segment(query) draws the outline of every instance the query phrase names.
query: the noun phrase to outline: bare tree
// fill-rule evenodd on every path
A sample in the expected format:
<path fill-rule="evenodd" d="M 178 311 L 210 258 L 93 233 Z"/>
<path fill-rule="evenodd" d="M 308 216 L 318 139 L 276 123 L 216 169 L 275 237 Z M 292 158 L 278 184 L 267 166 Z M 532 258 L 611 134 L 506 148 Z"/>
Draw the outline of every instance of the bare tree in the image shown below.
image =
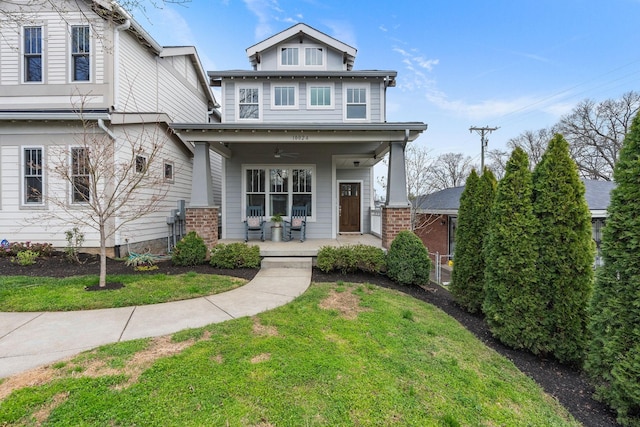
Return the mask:
<path fill-rule="evenodd" d="M 527 153 L 529 160 L 529 167 L 531 171 L 540 162 L 549 142 L 557 132 L 555 125 L 554 127 L 544 128 L 534 131 L 527 130 L 518 136 L 510 139 L 507 143 L 507 146 L 511 152 L 517 147 L 521 148 Z"/>
<path fill-rule="evenodd" d="M 587 178 L 605 180 L 611 180 L 613 168 L 617 160 L 625 136 L 631 126 L 631 122 L 640 110 L 640 93 L 631 91 L 626 93 L 618 100 L 609 99 L 599 103 L 589 100 L 582 101 L 570 114 L 562 118 L 558 126 L 558 131 L 563 134 L 570 146 L 572 156 L 577 163 L 582 176 Z"/>
<path fill-rule="evenodd" d="M 46 200 L 55 207 L 43 216 L 90 228 L 99 232 L 100 254 L 100 287 L 106 286 L 106 241 L 126 225 L 149 214 L 160 210 L 169 190 L 163 175 L 161 154 L 162 146 L 166 136 L 154 121 L 147 127 L 143 122 L 129 130 L 123 125 L 122 135 L 117 137 L 98 128 L 96 121 L 85 119 L 80 108 L 79 113 L 81 129 L 72 146 L 60 145 L 51 147 L 50 174 L 62 183 L 47 193 Z"/>
<path fill-rule="evenodd" d="M 432 192 L 429 175 L 435 159 L 431 154 L 432 150 L 424 147 L 413 145 L 408 145 L 405 150 L 405 166 L 407 182 L 407 191 L 409 200 L 413 200 L 418 196 Z M 386 190 L 386 177 L 382 176 L 377 178 L 379 184 Z M 386 157 L 383 161 L 384 164 L 388 164 L 388 160 Z"/>
<path fill-rule="evenodd" d="M 487 164 L 484 166 L 492 171 L 497 180 L 500 180 L 504 176 L 506 169 L 506 164 L 510 156 L 509 152 L 505 150 L 494 149 L 487 152 Z"/>
<path fill-rule="evenodd" d="M 472 158 L 461 153 L 446 153 L 441 155 L 433 162 L 433 166 L 429 172 L 429 176 L 431 192 L 464 185 L 467 178 L 473 169 L 478 167 L 473 162 Z"/>

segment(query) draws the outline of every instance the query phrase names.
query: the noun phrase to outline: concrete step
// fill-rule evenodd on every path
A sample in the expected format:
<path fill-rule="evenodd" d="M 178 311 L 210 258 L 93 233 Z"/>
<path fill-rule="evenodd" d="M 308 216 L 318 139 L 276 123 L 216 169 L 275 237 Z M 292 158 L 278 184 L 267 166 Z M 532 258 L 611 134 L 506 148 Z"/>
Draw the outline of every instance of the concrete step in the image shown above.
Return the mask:
<path fill-rule="evenodd" d="M 271 268 L 312 268 L 312 257 L 266 257 L 262 259 L 261 266 L 262 269 Z"/>

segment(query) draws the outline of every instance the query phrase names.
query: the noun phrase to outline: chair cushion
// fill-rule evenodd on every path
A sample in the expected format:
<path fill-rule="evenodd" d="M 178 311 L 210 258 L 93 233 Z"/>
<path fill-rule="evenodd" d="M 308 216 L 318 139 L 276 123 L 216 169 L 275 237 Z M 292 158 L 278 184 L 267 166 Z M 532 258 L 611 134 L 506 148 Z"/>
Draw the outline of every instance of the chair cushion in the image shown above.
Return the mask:
<path fill-rule="evenodd" d="M 294 227 L 301 227 L 302 223 L 303 222 L 301 218 L 292 218 L 291 222 L 291 226 Z"/>
<path fill-rule="evenodd" d="M 250 217 L 252 218 L 247 218 L 247 223 L 248 227 L 253 228 L 258 228 L 260 225 L 260 218 L 254 217 Z"/>

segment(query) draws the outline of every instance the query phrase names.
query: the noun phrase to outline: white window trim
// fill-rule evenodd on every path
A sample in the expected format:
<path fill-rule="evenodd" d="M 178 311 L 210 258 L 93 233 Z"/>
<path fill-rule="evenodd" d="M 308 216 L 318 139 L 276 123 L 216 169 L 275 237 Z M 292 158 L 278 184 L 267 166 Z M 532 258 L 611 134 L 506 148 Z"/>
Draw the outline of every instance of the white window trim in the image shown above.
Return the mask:
<path fill-rule="evenodd" d="M 21 75 L 20 80 L 22 84 L 34 85 L 45 84 L 46 82 L 47 56 L 46 58 L 47 47 L 46 26 L 42 23 L 32 23 L 32 24 L 20 26 L 20 71 Z M 25 28 L 34 28 L 36 27 L 40 27 L 42 36 L 41 45 L 41 71 L 42 77 L 40 81 L 26 81 L 25 54 L 26 56 L 25 47 Z"/>
<path fill-rule="evenodd" d="M 47 161 L 45 148 L 44 146 L 30 145 L 25 146 L 20 146 L 20 197 L 20 208 L 44 208 L 46 205 L 46 161 Z M 26 187 L 25 183 L 26 179 L 25 172 L 25 149 L 40 149 L 42 153 L 42 201 L 38 203 L 26 203 Z"/>
<path fill-rule="evenodd" d="M 347 84 L 343 85 L 343 120 L 351 122 L 370 122 L 371 94 L 371 85 L 364 83 L 359 84 Z M 347 89 L 365 89 L 366 91 L 367 102 L 366 103 L 366 118 L 347 118 Z"/>
<path fill-rule="evenodd" d="M 246 171 L 249 169 L 265 169 L 265 218 L 268 219 L 274 214 L 269 211 L 269 169 L 286 169 L 290 171 L 294 169 L 311 169 L 313 178 L 311 191 L 312 199 L 312 215 L 307 217 L 307 222 L 316 222 L 317 202 L 318 194 L 316 189 L 317 185 L 316 164 L 242 164 L 242 177 L 241 184 L 242 188 L 241 217 L 243 222 L 246 218 Z M 291 203 L 293 192 L 293 180 L 289 178 L 288 187 L 288 193 Z M 282 218 L 289 220 L 291 216 L 286 216 Z"/>
<path fill-rule="evenodd" d="M 175 179 L 176 173 L 175 168 L 175 164 L 173 161 L 165 159 L 162 164 L 162 171 L 163 181 L 167 183 L 171 183 L 171 184 L 175 183 Z M 167 178 L 165 173 L 167 164 L 168 165 L 170 165 L 172 173 L 170 178 Z"/>
<path fill-rule="evenodd" d="M 91 25 L 84 23 L 73 23 L 68 26 L 68 63 L 69 61 L 68 70 L 68 79 L 69 83 L 78 84 L 85 84 L 93 82 L 94 68 L 94 39 Z M 89 58 L 89 80 L 74 80 L 73 42 L 72 37 L 73 34 L 72 27 L 88 26 L 89 28 L 90 45 Z"/>
<path fill-rule="evenodd" d="M 348 183 L 358 183 L 360 186 L 360 232 L 362 233 L 364 229 L 365 196 L 363 195 L 364 191 L 364 181 L 357 179 L 353 180 L 349 179 L 340 179 L 336 181 L 337 183 L 337 199 L 336 204 L 338 207 L 338 212 L 339 212 L 340 203 L 340 199 L 341 195 L 340 192 L 340 188 L 341 184 Z M 339 234 L 340 222 L 340 217 L 339 213 L 337 215 L 337 230 Z"/>
<path fill-rule="evenodd" d="M 236 84 L 235 95 L 235 117 L 236 121 L 241 122 L 261 122 L 263 117 L 263 88 L 261 84 Z M 258 89 L 258 119 L 250 118 L 240 118 L 240 94 L 239 96 L 240 89 Z"/>
<path fill-rule="evenodd" d="M 322 110 L 335 109 L 336 96 L 334 83 L 331 82 L 321 83 L 315 81 L 306 83 L 307 107 L 308 110 Z M 311 105 L 311 87 L 330 87 L 331 97 L 331 104 L 326 106 L 317 106 Z"/>
<path fill-rule="evenodd" d="M 68 155 L 69 157 L 69 161 L 68 165 L 71 170 L 69 176 L 71 179 L 68 183 L 68 203 L 70 207 L 81 207 L 89 205 L 91 201 L 92 196 L 90 188 L 89 192 L 89 201 L 74 201 L 74 197 L 73 178 L 75 176 L 73 172 L 73 149 L 82 149 L 89 150 L 88 146 L 78 145 L 73 145 L 69 147 Z M 89 184 L 91 187 L 91 176 L 89 173 Z"/>
<path fill-rule="evenodd" d="M 271 83 L 271 108 L 277 110 L 291 110 L 299 108 L 299 83 Z M 275 91 L 276 87 L 293 87 L 295 92 L 294 97 L 294 105 L 275 105 Z"/>
<path fill-rule="evenodd" d="M 301 67 L 303 63 L 304 58 L 302 57 L 304 56 L 300 48 L 304 45 L 297 44 L 285 44 L 277 46 L 277 65 L 278 69 L 296 69 Z M 298 64 L 294 65 L 282 64 L 282 48 L 294 48 L 298 49 Z"/>
<path fill-rule="evenodd" d="M 302 53 L 301 55 L 302 59 L 301 66 L 308 70 L 327 70 L 327 47 L 320 45 L 308 45 L 304 44 L 306 45 L 302 45 Z M 306 48 L 322 48 L 322 65 L 306 65 L 306 53 L 307 55 Z"/>

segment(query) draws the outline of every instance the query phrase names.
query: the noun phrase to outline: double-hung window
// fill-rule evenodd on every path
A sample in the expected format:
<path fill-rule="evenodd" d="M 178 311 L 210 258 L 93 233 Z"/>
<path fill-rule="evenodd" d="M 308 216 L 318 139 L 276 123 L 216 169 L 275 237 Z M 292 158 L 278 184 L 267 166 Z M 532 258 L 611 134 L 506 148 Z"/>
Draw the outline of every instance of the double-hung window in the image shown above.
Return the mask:
<path fill-rule="evenodd" d="M 43 202 L 43 148 L 25 148 L 23 152 L 23 163 L 24 195 L 23 202 L 27 205 L 41 205 Z"/>
<path fill-rule="evenodd" d="M 314 191 L 313 180 L 314 168 L 310 166 L 252 166 L 245 169 L 244 176 L 244 194 L 246 206 L 260 206 L 267 217 L 277 214 L 288 217 L 292 206 L 306 206 L 309 218 L 313 215 Z"/>
<path fill-rule="evenodd" d="M 238 119 L 243 120 L 260 120 L 260 91 L 258 87 L 240 87 L 238 90 Z"/>
<path fill-rule="evenodd" d="M 346 87 L 345 102 L 346 119 L 357 120 L 365 120 L 368 118 L 367 89 L 364 87 Z"/>
<path fill-rule="evenodd" d="M 329 84 L 308 84 L 307 103 L 307 107 L 312 109 L 325 108 L 333 108 L 333 85 Z"/>
<path fill-rule="evenodd" d="M 35 27 L 24 27 L 24 82 L 42 82 L 43 78 L 42 41 L 42 27 L 39 26 Z"/>
<path fill-rule="evenodd" d="M 277 109 L 296 108 L 298 103 L 297 100 L 297 85 L 283 85 L 277 84 L 272 86 L 272 107 Z"/>
<path fill-rule="evenodd" d="M 90 81 L 90 30 L 89 26 L 71 26 L 71 59 L 72 75 L 73 81 Z"/>
<path fill-rule="evenodd" d="M 71 162 L 72 194 L 72 203 L 88 203 L 90 200 L 90 170 L 88 149 L 83 147 L 75 147 L 71 149 Z"/>

